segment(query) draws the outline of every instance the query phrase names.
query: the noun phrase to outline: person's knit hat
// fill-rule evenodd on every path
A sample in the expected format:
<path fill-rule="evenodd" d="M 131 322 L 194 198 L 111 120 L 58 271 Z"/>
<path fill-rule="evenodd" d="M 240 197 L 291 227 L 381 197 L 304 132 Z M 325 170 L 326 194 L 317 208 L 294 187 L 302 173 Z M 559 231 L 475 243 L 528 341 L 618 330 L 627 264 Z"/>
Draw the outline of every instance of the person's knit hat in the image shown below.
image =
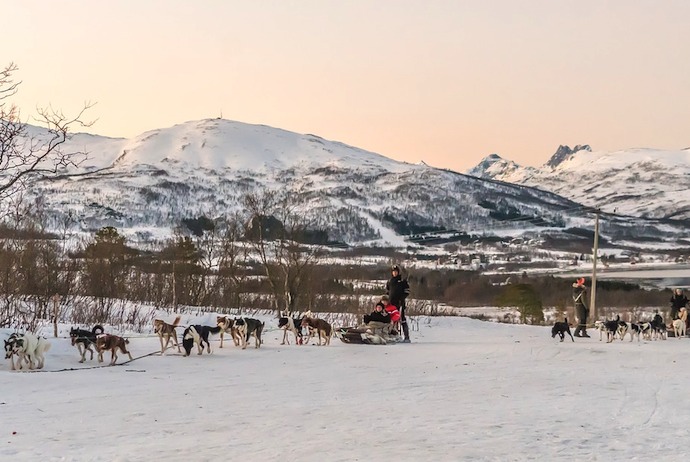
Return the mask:
<path fill-rule="evenodd" d="M 578 278 L 577 281 L 576 280 L 578 286 L 583 286 L 585 283 L 585 278 Z"/>

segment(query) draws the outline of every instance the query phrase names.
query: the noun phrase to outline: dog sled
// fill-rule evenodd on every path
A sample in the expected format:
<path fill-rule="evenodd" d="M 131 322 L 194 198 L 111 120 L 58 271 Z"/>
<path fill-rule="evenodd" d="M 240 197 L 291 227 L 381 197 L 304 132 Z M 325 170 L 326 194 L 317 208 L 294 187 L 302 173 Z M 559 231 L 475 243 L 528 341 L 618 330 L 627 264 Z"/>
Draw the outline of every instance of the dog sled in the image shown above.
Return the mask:
<path fill-rule="evenodd" d="M 336 330 L 335 334 L 342 342 L 352 344 L 360 344 L 381 345 L 397 343 L 401 342 L 402 338 L 399 333 L 389 324 L 372 322 L 366 325 L 355 327 L 344 327 Z"/>

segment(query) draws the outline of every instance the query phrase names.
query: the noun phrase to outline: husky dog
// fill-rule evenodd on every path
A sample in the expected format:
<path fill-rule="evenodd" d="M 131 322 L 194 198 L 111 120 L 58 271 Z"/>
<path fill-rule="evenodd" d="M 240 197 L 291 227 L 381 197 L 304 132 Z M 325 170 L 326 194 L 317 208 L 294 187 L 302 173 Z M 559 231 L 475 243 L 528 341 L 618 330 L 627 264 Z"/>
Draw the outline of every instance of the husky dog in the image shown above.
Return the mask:
<path fill-rule="evenodd" d="M 301 328 L 302 318 L 295 318 L 288 316 L 284 316 L 279 318 L 278 327 L 284 330 L 283 340 L 281 345 L 288 344 L 289 346 L 289 337 L 288 332 L 292 332 L 295 338 L 295 344 L 302 344 L 303 337 Z"/>
<path fill-rule="evenodd" d="M 658 339 L 665 340 L 667 337 L 667 328 L 665 324 L 661 315 L 657 312 L 653 318 L 651 322 L 651 328 L 652 332 L 651 333 L 654 340 Z"/>
<path fill-rule="evenodd" d="M 564 342 L 564 336 L 566 333 L 570 336 L 572 341 L 575 342 L 570 329 L 567 318 L 565 318 L 563 322 L 556 322 L 552 328 L 552 338 L 555 338 L 556 334 L 560 336 L 560 342 Z"/>
<path fill-rule="evenodd" d="M 639 343 L 642 332 L 643 323 L 627 322 L 626 321 L 624 329 L 622 326 L 620 329 L 621 334 L 624 336 L 630 333 L 630 341 L 632 342 L 636 336 Z"/>
<path fill-rule="evenodd" d="M 640 334 L 644 340 L 652 340 L 653 328 L 652 323 L 648 321 L 644 322 L 639 322 L 638 325 L 640 330 Z"/>
<path fill-rule="evenodd" d="M 599 331 L 600 339 L 598 340 L 602 341 L 603 336 L 606 331 L 605 324 L 606 321 L 597 320 L 594 324 L 594 328 L 598 331 Z"/>
<path fill-rule="evenodd" d="M 261 336 L 265 323 L 253 318 L 235 318 L 235 323 L 242 345 L 242 349 L 246 349 L 250 336 L 255 336 L 255 348 L 260 348 L 262 341 Z"/>
<path fill-rule="evenodd" d="M 110 334 L 104 334 L 97 337 L 95 345 L 98 352 L 98 361 L 103 363 L 103 352 L 109 350 L 111 353 L 111 358 L 110 365 L 114 365 L 118 359 L 117 352 L 118 348 L 123 353 L 128 355 L 130 361 L 133 360 L 131 353 L 127 350 L 126 346 L 130 341 L 118 336 Z"/>
<path fill-rule="evenodd" d="M 17 368 L 21 370 L 23 368 L 22 363 L 27 362 L 30 370 L 35 368 L 42 369 L 44 366 L 45 354 L 50 348 L 51 344 L 44 338 L 31 333 L 26 333 L 22 334 L 12 334 L 9 339 L 5 341 L 6 359 L 10 359 L 12 366 L 12 370 L 16 370 L 13 358 L 14 355 L 18 355 Z"/>
<path fill-rule="evenodd" d="M 680 338 L 685 337 L 686 333 L 686 323 L 688 316 L 686 308 L 682 307 L 679 313 L 679 318 L 673 321 L 673 328 L 675 337 Z"/>
<path fill-rule="evenodd" d="M 197 325 L 193 325 L 184 330 L 182 344 L 185 351 L 184 356 L 189 356 L 194 343 L 196 343 L 198 348 L 198 355 L 203 354 L 204 343 L 206 344 L 208 353 L 211 354 L 211 350 L 209 340 L 209 335 L 221 332 L 221 328 L 217 326 L 216 327 Z"/>
<path fill-rule="evenodd" d="M 616 334 L 619 333 L 621 324 L 620 317 L 621 316 L 617 315 L 615 320 L 608 320 L 604 321 L 603 326 L 603 330 L 607 336 L 607 343 L 611 343 L 614 339 Z"/>
<path fill-rule="evenodd" d="M 104 333 L 103 327 L 99 325 L 95 325 L 91 331 L 72 327 L 70 330 L 70 337 L 72 346 L 76 345 L 81 356 L 81 360 L 78 362 L 82 363 L 86 361 L 85 355 L 88 350 L 90 353 L 90 360 L 93 360 L 94 351 L 90 348 L 95 345 L 97 336 Z"/>
<path fill-rule="evenodd" d="M 235 346 L 239 346 L 240 340 L 234 320 L 229 318 L 225 316 L 217 316 L 217 326 L 221 328 L 220 335 L 220 348 L 223 348 L 224 333 L 230 333 L 233 340 Z"/>
<path fill-rule="evenodd" d="M 160 319 L 154 319 L 154 332 L 158 335 L 161 346 L 161 356 L 167 348 L 170 342 L 172 341 L 174 346 L 177 346 L 178 352 L 181 352 L 179 343 L 177 339 L 176 328 L 178 325 L 181 317 L 177 316 L 171 325 Z"/>
<path fill-rule="evenodd" d="M 11 370 L 15 370 L 19 365 L 20 361 L 24 360 L 28 365 L 28 358 L 24 356 L 18 358 L 16 368 L 15 365 L 14 358 L 15 354 L 19 356 L 14 350 L 15 342 L 20 334 L 16 333 L 12 333 L 8 339 L 4 340 L 5 359 L 10 359 L 11 365 Z"/>
<path fill-rule="evenodd" d="M 318 345 L 321 345 L 321 340 L 323 336 L 324 340 L 324 345 L 329 345 L 331 336 L 333 331 L 331 325 L 326 321 L 322 319 L 305 316 L 302 320 L 301 327 L 305 327 L 309 328 L 309 335 L 305 343 L 309 344 L 308 343 L 310 339 L 314 332 L 318 332 Z"/>

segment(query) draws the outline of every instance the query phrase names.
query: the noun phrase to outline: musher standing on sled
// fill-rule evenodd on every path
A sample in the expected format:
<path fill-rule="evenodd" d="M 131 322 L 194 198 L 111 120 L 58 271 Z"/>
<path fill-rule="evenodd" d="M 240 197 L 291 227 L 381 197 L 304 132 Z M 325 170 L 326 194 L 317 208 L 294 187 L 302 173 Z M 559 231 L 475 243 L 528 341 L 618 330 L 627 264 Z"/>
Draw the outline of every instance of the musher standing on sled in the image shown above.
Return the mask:
<path fill-rule="evenodd" d="M 584 278 L 579 278 L 573 285 L 573 290 L 572 295 L 575 305 L 575 311 L 578 321 L 578 325 L 573 335 L 576 337 L 583 337 L 590 338 L 586 331 L 586 327 L 588 311 L 585 301 L 585 299 L 587 292 Z"/>
<path fill-rule="evenodd" d="M 410 343 L 409 330 L 406 320 L 405 309 L 405 300 L 408 296 L 410 291 L 408 281 L 401 278 L 400 269 L 398 265 L 394 265 L 391 269 L 392 276 L 386 285 L 386 290 L 391 304 L 397 307 L 400 313 L 402 330 L 404 336 L 403 343 Z"/>

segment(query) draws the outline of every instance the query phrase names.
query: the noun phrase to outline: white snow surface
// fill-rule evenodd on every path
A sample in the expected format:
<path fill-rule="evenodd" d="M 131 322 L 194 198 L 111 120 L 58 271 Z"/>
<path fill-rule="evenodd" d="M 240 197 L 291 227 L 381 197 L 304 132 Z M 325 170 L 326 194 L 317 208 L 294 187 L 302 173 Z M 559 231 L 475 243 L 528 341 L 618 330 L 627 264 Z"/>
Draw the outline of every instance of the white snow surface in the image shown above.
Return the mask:
<path fill-rule="evenodd" d="M 559 343 L 546 327 L 488 323 L 465 318 L 420 318 L 420 330 L 412 333 L 413 343 L 382 346 L 346 345 L 334 338 L 330 346 L 280 346 L 282 334 L 270 323 L 262 349 L 218 348 L 217 338 L 212 342 L 213 354 L 185 358 L 172 352 L 142 358 L 123 366 L 86 369 L 97 362 L 78 363 L 78 353 L 66 338 L 53 339 L 43 373 L 10 372 L 6 361 L 0 368 L 0 461 L 146 461 L 155 460 L 350 461 L 453 461 L 462 460 L 485 461 L 562 460 L 575 461 L 680 460 L 690 435 L 685 409 L 690 408 L 690 370 L 684 362 L 690 339 L 601 343 L 596 336 Z M 135 358 L 158 349 L 158 339 L 131 337 L 129 346 Z"/>

